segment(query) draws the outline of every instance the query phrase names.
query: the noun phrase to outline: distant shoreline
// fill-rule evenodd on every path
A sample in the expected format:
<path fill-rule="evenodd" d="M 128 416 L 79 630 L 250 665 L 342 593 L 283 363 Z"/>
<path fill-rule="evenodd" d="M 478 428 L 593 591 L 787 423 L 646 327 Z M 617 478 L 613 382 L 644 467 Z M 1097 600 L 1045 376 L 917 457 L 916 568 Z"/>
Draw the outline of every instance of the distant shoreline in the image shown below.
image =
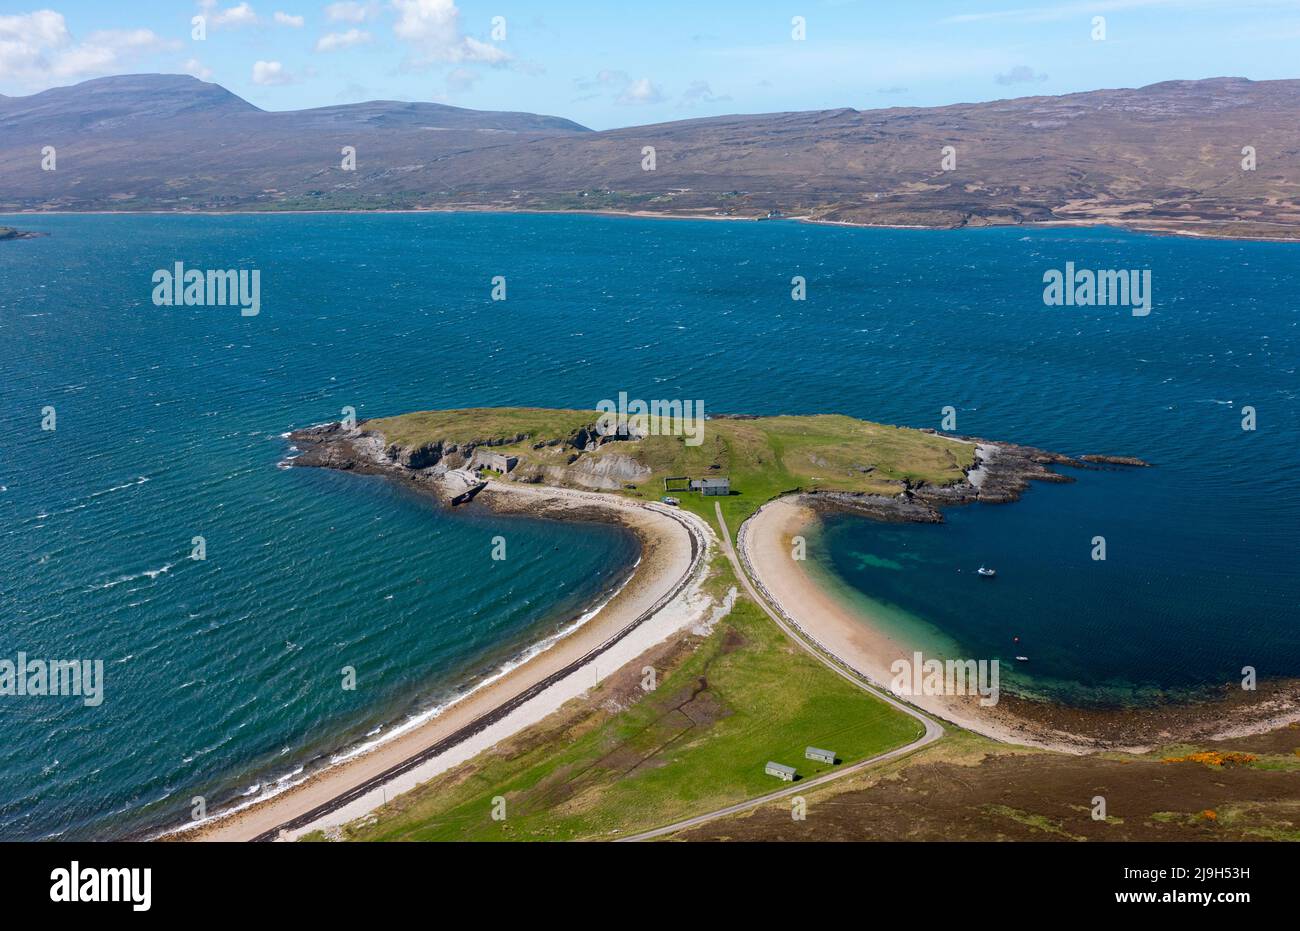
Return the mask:
<path fill-rule="evenodd" d="M 1087 220 L 1081 219 L 1036 221 L 1016 224 L 949 225 L 883 224 L 821 219 L 803 215 L 792 215 L 779 217 L 737 216 L 703 213 L 674 213 L 640 210 L 547 210 L 531 208 L 513 208 L 497 205 L 457 205 L 444 207 L 407 208 L 284 210 L 33 210 L 0 213 L 0 217 L 43 216 L 274 216 L 452 214 L 510 214 L 548 216 L 593 216 L 675 220 L 696 220 L 742 222 L 796 222 L 810 225 L 856 229 L 887 229 L 944 232 L 972 231 L 995 229 L 1078 229 L 1111 228 L 1130 233 L 1230 242 L 1247 242 L 1300 243 L 1300 228 L 1294 237 L 1243 234 L 1237 235 L 1186 228 L 1155 226 L 1138 223 L 1130 224 L 1108 219 Z M 48 235 L 40 233 L 21 238 Z"/>

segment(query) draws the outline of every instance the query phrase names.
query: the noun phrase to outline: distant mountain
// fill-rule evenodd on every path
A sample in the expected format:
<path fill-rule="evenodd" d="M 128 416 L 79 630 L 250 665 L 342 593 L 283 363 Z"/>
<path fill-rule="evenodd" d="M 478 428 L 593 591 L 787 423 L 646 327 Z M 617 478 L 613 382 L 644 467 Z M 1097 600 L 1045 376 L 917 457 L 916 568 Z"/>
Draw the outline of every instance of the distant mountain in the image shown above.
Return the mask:
<path fill-rule="evenodd" d="M 31 209 L 344 209 L 465 207 L 634 210 L 678 214 L 762 216 L 771 211 L 829 221 L 930 226 L 955 226 L 1039 222 L 1094 222 L 1225 235 L 1300 237 L 1300 81 L 1255 82 L 1240 78 L 1166 82 L 1145 87 L 928 108 L 854 109 L 717 117 L 598 132 L 557 117 L 469 110 L 435 104 L 381 101 L 292 112 L 264 112 L 216 85 L 183 76 L 136 75 L 101 79 L 21 98 L 0 98 L 0 210 Z M 45 144 L 58 148 L 58 171 L 41 172 L 38 155 Z M 342 171 L 340 148 L 357 147 L 357 171 Z M 655 147 L 655 171 L 643 171 L 643 147 Z M 955 169 L 942 169 L 943 147 L 955 148 Z M 1255 148 L 1256 170 L 1241 168 L 1246 146 Z"/>

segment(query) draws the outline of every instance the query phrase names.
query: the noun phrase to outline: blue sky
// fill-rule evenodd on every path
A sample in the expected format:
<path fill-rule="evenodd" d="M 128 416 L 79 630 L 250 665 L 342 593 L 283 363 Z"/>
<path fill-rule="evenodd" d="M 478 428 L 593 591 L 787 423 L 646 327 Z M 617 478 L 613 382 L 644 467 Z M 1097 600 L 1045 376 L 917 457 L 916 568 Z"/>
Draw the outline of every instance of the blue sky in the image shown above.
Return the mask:
<path fill-rule="evenodd" d="M 280 110 L 379 99 L 439 101 L 472 108 L 524 110 L 564 116 L 598 129 L 728 113 L 851 107 L 924 106 L 1227 75 L 1264 79 L 1299 77 L 1295 49 L 1300 37 L 1300 0 L 1005 0 L 981 3 L 940 0 L 598 0 L 345 0 L 337 2 L 290 0 L 50 0 L 47 6 L 0 0 L 0 94 L 21 95 L 106 74 L 183 71 L 219 83 L 262 108 Z M 191 18 L 205 15 L 206 40 L 192 39 Z M 1095 16 L 1105 17 L 1105 40 L 1091 38 Z M 796 15 L 806 23 L 806 39 L 792 38 Z M 504 37 L 493 35 L 493 17 L 504 17 Z"/>

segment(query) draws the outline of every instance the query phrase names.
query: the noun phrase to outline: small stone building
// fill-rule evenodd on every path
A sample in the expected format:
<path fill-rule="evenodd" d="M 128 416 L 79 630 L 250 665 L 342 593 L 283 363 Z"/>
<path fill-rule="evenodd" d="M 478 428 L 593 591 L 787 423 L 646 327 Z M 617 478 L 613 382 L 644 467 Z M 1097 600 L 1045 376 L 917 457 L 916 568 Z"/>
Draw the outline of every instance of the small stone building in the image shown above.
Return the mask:
<path fill-rule="evenodd" d="M 486 467 L 503 474 L 507 474 L 513 470 L 518 464 L 518 457 L 496 453 L 492 453 L 487 456 Z"/>
<path fill-rule="evenodd" d="M 705 496 L 728 496 L 730 492 L 729 477 L 710 477 L 708 478 L 690 480 L 690 487 L 691 491 L 698 491 Z"/>

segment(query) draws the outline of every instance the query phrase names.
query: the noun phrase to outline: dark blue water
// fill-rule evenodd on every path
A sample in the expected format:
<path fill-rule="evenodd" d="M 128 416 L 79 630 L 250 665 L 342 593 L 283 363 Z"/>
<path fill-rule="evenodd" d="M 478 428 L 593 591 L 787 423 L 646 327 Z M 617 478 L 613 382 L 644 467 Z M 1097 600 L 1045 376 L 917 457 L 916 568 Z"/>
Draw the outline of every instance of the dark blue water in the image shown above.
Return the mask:
<path fill-rule="evenodd" d="M 447 514 L 376 479 L 275 467 L 287 451 L 283 431 L 336 417 L 349 404 L 364 418 L 423 408 L 519 404 L 592 408 L 604 397 L 701 398 L 713 412 L 837 412 L 936 428 L 945 404 L 958 408 L 958 431 L 1059 449 L 1138 454 L 1159 464 L 1148 472 L 1084 474 L 1076 486 L 1036 486 L 1019 505 L 952 511 L 947 527 L 887 528 L 846 520 L 827 528 L 842 577 L 966 648 L 1002 651 L 1012 629 L 1032 644 L 1037 685 L 1084 696 L 1104 687 L 1176 687 L 1214 681 L 1249 661 L 1264 675 L 1300 675 L 1294 566 L 1300 511 L 1292 474 L 1297 435 L 1297 251 L 1288 245 L 1175 240 L 1098 230 L 925 232 L 554 216 L 334 215 L 245 217 L 20 217 L 11 224 L 53 235 L 0 245 L 0 653 L 106 659 L 106 700 L 95 710 L 66 699 L 0 698 L 0 836 L 105 836 L 150 822 L 183 818 L 195 793 L 216 797 L 266 784 L 448 695 L 570 618 L 624 573 L 633 545 L 613 530 Z M 1116 308 L 1044 308 L 1041 275 L 1069 260 L 1081 267 L 1152 268 L 1156 309 L 1145 319 Z M 262 314 L 244 319 L 235 308 L 155 308 L 150 274 L 179 260 L 191 267 L 261 269 Z M 986 561 L 1001 571 L 995 584 L 974 589 L 966 570 Z M 511 559 L 494 565 L 484 558 L 496 533 L 508 535 Z M 1240 430 L 1240 405 L 1257 406 L 1259 430 Z M 1090 538 L 1107 536 L 1108 561 L 1088 560 Z M 195 534 L 207 536 L 208 560 L 186 560 Z M 809 301 L 788 299 L 794 274 L 808 278 Z M 508 277 L 509 301 L 489 300 L 494 275 Z M 339 689 L 341 666 L 358 668 L 358 691 Z M 58 430 L 39 430 L 44 406 L 57 408 Z"/>

